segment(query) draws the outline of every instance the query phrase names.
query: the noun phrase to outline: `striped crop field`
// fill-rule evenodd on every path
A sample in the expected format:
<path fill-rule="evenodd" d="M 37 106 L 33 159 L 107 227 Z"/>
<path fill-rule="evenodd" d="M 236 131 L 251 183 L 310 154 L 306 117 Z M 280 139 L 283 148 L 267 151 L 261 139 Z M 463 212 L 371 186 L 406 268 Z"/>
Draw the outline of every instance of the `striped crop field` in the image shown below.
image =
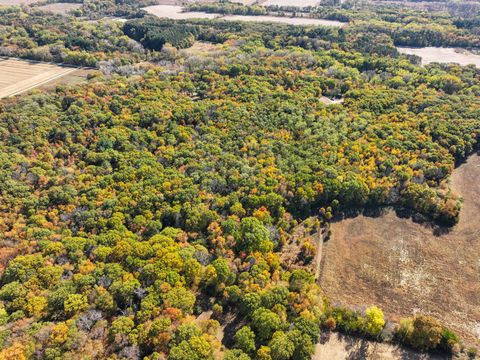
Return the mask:
<path fill-rule="evenodd" d="M 10 97 L 30 90 L 62 77 L 77 70 L 77 68 L 72 67 L 61 66 L 53 64 L 6 58 L 0 60 L 0 98 Z"/>

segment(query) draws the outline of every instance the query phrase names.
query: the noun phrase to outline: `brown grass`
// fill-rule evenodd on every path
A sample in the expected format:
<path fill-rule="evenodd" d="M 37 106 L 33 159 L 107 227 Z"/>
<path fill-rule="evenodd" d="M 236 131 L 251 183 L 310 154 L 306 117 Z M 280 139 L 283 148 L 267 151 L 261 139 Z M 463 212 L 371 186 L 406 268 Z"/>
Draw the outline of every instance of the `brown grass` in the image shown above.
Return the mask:
<path fill-rule="evenodd" d="M 449 231 L 433 231 L 432 227 L 417 223 L 408 218 L 399 218 L 392 209 L 376 217 L 361 215 L 343 220 L 332 224 L 332 238 L 325 246 L 320 283 L 326 294 L 335 302 L 362 308 L 375 304 L 381 306 L 388 317 L 394 320 L 419 312 L 433 315 L 458 332 L 467 344 L 480 345 L 480 184 L 480 156 L 474 155 L 464 164 L 455 170 L 451 180 L 452 188 L 464 198 L 459 224 Z"/>
<path fill-rule="evenodd" d="M 36 3 L 42 0 L 0 0 L 0 6 L 13 6 L 28 5 Z"/>
<path fill-rule="evenodd" d="M 55 14 L 67 15 L 73 11 L 74 10 L 79 9 L 82 5 L 83 4 L 75 3 L 50 3 L 52 4 L 43 5 L 36 8 L 38 9 L 54 13 Z"/>

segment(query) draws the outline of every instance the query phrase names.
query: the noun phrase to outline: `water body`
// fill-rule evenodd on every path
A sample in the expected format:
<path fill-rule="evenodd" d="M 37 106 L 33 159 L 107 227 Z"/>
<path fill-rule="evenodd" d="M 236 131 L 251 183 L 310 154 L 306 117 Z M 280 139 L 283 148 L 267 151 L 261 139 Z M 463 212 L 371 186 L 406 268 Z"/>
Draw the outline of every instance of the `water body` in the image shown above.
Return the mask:
<path fill-rule="evenodd" d="M 463 66 L 473 64 L 480 68 L 480 56 L 466 50 L 458 48 L 430 47 L 419 48 L 397 47 L 398 51 L 403 54 L 416 55 L 422 58 L 422 64 L 425 65 L 433 62 L 444 63 L 457 63 Z"/>
<path fill-rule="evenodd" d="M 330 20 L 295 17 L 291 18 L 287 17 L 263 16 L 255 16 L 233 15 L 223 16 L 220 14 L 200 12 L 183 12 L 183 8 L 180 6 L 166 5 L 156 5 L 143 8 L 147 12 L 160 18 L 179 19 L 206 18 L 208 19 L 219 18 L 229 21 L 247 21 L 260 22 L 283 23 L 294 25 L 313 25 L 324 26 L 341 27 L 346 25 L 346 23 Z"/>

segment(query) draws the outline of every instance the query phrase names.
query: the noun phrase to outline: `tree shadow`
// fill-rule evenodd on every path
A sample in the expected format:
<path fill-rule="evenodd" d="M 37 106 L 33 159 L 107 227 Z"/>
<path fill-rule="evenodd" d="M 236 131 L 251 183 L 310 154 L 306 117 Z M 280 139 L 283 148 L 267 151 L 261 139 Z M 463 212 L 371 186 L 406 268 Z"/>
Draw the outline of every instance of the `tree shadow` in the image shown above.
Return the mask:
<path fill-rule="evenodd" d="M 232 347 L 234 344 L 234 336 L 239 329 L 246 324 L 245 317 L 240 315 L 239 313 L 228 312 L 224 314 L 220 320 L 220 322 L 224 327 L 224 335 L 221 343 L 227 347 Z"/>
<path fill-rule="evenodd" d="M 390 346 L 392 354 L 396 358 L 403 360 L 446 360 L 452 357 L 436 354 L 423 353 L 397 344 L 389 343 L 381 343 L 365 339 L 361 337 L 353 335 L 348 335 L 340 333 L 336 333 L 347 354 L 346 360 L 380 359 L 386 356 L 384 352 L 377 353 L 377 347 L 382 346 Z M 320 344 L 325 345 L 330 339 L 333 333 L 331 332 L 322 332 L 320 340 Z"/>
<path fill-rule="evenodd" d="M 355 218 L 361 215 L 365 217 L 374 218 L 378 218 L 384 216 L 391 211 L 395 212 L 397 217 L 403 219 L 408 219 L 417 224 L 431 230 L 433 235 L 438 237 L 449 233 L 453 230 L 454 226 L 449 226 L 437 221 L 431 219 L 424 215 L 407 208 L 399 206 L 377 206 L 373 207 L 369 207 L 350 209 L 343 209 L 334 216 L 331 221 L 333 223 L 352 218 Z"/>
<path fill-rule="evenodd" d="M 473 152 L 464 157 L 460 157 L 455 159 L 455 168 L 457 168 L 466 163 L 469 158 L 473 155 L 480 155 L 480 143 L 476 144 L 476 147 Z"/>
<path fill-rule="evenodd" d="M 196 302 L 195 304 L 197 308 L 197 312 L 199 313 L 204 312 L 210 310 L 214 302 L 214 298 L 209 294 L 205 294 L 203 292 L 196 296 Z"/>

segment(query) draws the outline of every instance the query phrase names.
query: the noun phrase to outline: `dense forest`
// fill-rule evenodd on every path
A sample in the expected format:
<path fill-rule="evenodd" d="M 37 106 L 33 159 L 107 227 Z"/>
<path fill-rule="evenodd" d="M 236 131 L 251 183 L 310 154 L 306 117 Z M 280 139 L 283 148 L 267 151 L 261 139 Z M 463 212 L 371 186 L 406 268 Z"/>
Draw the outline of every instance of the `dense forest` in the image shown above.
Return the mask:
<path fill-rule="evenodd" d="M 369 21 L 353 17 L 354 9 L 339 9 L 353 24 L 341 29 L 203 20 L 161 20 L 143 15 L 124 24 L 107 21 L 88 22 L 80 18 L 48 15 L 36 8 L 0 8 L 0 54 L 97 67 L 103 61 L 115 59 L 116 67 L 149 62 L 140 73 L 96 75 L 85 85 L 59 86 L 51 91 L 34 90 L 32 94 L 0 101 L 0 258 L 2 266 L 0 304 L 0 359 L 165 359 L 180 360 L 227 359 L 295 360 L 310 359 L 321 332 L 335 330 L 376 340 L 396 341 L 419 350 L 453 353 L 464 351 L 459 337 L 432 317 L 418 314 L 387 327 L 387 315 L 374 305 L 362 311 L 336 306 L 324 296 L 308 265 L 290 268 L 280 261 L 282 252 L 299 223 L 314 232 L 343 210 L 389 205 L 404 208 L 449 227 L 457 222 L 462 201 L 449 189 L 448 178 L 456 164 L 475 150 L 480 132 L 480 68 L 436 64 L 420 67 L 418 58 L 399 55 L 394 46 L 399 44 L 472 46 L 480 44 L 474 19 L 445 23 L 436 18 L 411 17 L 410 9 L 390 20 L 385 8 Z M 307 241 L 298 244 L 304 264 L 308 264 L 316 254 L 316 245 Z M 209 50 L 200 55 L 183 50 L 200 41 L 209 43 Z M 224 13 L 240 13 L 241 5 L 218 4 Z M 343 103 L 326 106 L 321 97 L 343 99 Z M 373 10 L 360 9 L 358 17 Z M 225 331 L 222 344 L 218 334 Z"/>

